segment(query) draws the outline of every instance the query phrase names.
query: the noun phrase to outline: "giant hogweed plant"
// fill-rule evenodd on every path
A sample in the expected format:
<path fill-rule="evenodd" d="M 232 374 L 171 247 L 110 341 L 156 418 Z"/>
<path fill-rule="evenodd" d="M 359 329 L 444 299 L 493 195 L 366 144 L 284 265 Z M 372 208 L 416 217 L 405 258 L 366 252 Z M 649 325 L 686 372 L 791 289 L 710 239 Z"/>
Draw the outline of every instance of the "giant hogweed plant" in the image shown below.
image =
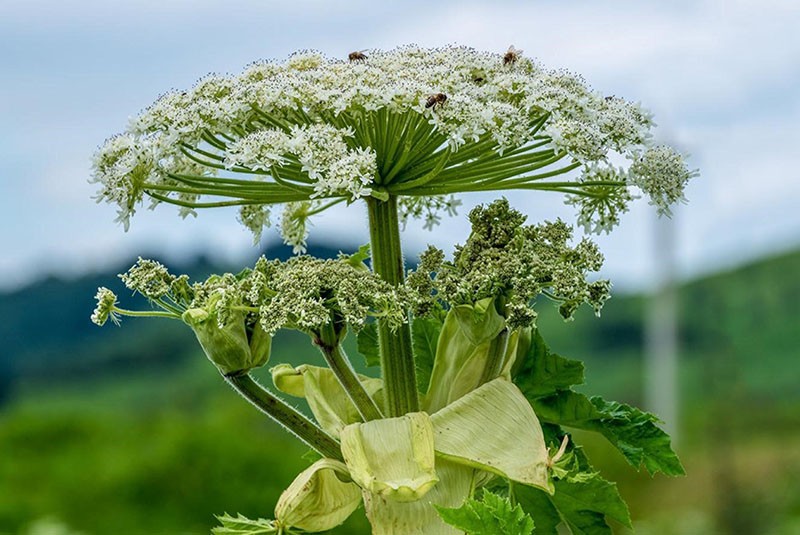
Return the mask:
<path fill-rule="evenodd" d="M 300 255 L 286 262 L 260 258 L 253 267 L 196 282 L 171 274 L 158 262 L 142 259 L 121 277 L 127 287 L 150 300 L 153 310 L 131 311 L 119 307 L 115 294 L 101 287 L 93 319 L 98 325 L 125 315 L 177 318 L 192 329 L 207 357 L 236 391 L 320 456 L 282 494 L 269 520 L 223 515 L 214 534 L 316 533 L 336 527 L 363 505 L 374 534 L 557 533 L 561 524 L 576 534 L 610 533 L 609 520 L 630 526 L 629 513 L 614 484 L 600 477 L 569 433 L 573 428 L 604 435 L 634 468 L 676 476 L 684 472 L 655 416 L 624 404 L 586 396 L 572 388 L 584 382 L 584 365 L 551 352 L 536 325 L 535 303 L 552 300 L 566 320 L 584 303 L 599 312 L 609 294 L 610 282 L 594 277 L 604 259 L 589 238 L 574 242 L 572 227 L 561 220 L 532 225 L 503 198 L 470 211 L 471 235 L 450 255 L 429 247 L 415 270 L 405 273 L 399 232 L 409 218 L 422 218 L 430 228 L 459 205 L 458 193 L 530 190 L 562 195 L 577 211 L 577 222 L 590 232 L 610 232 L 633 199 L 642 195 L 666 215 L 692 176 L 679 152 L 653 142 L 651 115 L 636 104 L 592 91 L 579 76 L 543 68 L 513 49 L 502 55 L 462 48 L 424 49 L 411 46 L 389 51 L 358 52 L 341 61 L 302 51 L 281 62 L 257 62 L 236 76 L 207 76 L 189 90 L 166 93 L 99 149 L 93 162 L 99 200 L 115 204 L 124 227 L 142 203 L 176 205 L 182 217 L 210 207 L 238 206 L 238 218 L 258 240 L 280 206 L 280 232 L 297 253 L 304 253 L 310 217 L 340 202 L 368 214 L 370 245 L 331 261 Z M 280 329 L 302 330 L 321 353 L 327 366 L 281 364 L 271 350 L 271 338 Z M 379 377 L 357 375 L 341 344 L 348 331 L 357 333 L 358 348 Z M 249 372 L 270 362 L 273 386 L 260 385 Z M 284 397 L 306 399 L 313 419 L 294 408 Z"/>

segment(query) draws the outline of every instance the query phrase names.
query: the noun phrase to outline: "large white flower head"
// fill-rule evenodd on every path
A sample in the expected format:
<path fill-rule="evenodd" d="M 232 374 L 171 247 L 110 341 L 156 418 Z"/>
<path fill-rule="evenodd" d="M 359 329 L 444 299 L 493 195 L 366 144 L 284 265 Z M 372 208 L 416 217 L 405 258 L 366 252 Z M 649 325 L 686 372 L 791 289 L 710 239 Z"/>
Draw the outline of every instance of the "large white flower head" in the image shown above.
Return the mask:
<path fill-rule="evenodd" d="M 581 222 L 594 229 L 608 229 L 632 197 L 627 188 L 637 186 L 665 213 L 670 203 L 680 199 L 689 173 L 683 159 L 651 152 L 652 117 L 637 104 L 591 90 L 581 78 L 565 71 L 551 71 L 516 53 L 511 62 L 501 53 L 489 53 L 455 46 L 433 49 L 408 46 L 388 51 L 366 51 L 353 59 L 332 59 L 312 51 L 297 52 L 284 61 L 256 62 L 237 75 L 205 77 L 191 90 L 167 93 L 132 121 L 127 131 L 108 140 L 95 156 L 93 179 L 101 185 L 97 198 L 119 205 L 119 220 L 126 224 L 145 195 L 155 203 L 166 202 L 181 206 L 183 216 L 197 208 L 237 205 L 245 207 L 239 219 L 258 236 L 269 223 L 269 205 L 327 199 L 353 202 L 363 198 L 398 198 L 404 215 L 425 217 L 428 227 L 439 220 L 438 212 L 454 207 L 453 193 L 518 189 L 558 191 L 569 194 L 569 202 L 578 205 Z M 621 156 L 633 163 L 635 174 L 609 164 Z"/>

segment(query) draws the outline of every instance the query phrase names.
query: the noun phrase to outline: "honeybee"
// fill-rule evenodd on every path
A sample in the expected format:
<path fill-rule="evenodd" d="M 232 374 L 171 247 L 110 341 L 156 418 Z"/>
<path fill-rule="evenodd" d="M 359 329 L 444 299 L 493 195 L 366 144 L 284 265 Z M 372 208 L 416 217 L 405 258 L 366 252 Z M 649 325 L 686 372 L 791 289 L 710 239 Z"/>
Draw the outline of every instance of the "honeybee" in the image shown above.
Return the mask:
<path fill-rule="evenodd" d="M 519 58 L 522 54 L 523 51 L 515 48 L 512 44 L 506 52 L 503 57 L 503 64 L 506 65 L 514 64 Z"/>
<path fill-rule="evenodd" d="M 425 108 L 434 108 L 434 110 L 437 105 L 441 106 L 448 98 L 444 93 L 437 93 L 429 96 L 426 103 Z"/>
<path fill-rule="evenodd" d="M 348 58 L 351 63 L 354 62 L 362 62 L 366 60 L 368 56 L 363 53 L 363 51 L 354 51 L 350 53 L 349 52 Z"/>

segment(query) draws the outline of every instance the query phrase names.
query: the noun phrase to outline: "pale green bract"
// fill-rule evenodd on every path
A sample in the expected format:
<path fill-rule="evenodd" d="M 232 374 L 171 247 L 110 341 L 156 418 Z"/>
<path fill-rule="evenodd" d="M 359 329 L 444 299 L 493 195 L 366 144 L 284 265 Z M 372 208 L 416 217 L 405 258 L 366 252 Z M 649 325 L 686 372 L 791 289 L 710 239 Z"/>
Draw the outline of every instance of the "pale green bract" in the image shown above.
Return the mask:
<path fill-rule="evenodd" d="M 328 199 L 334 202 L 398 195 L 401 219 L 422 218 L 429 229 L 439 222 L 441 213 L 453 214 L 460 201 L 452 196 L 461 192 L 534 189 L 567 193 L 569 202 L 578 206 L 579 221 L 591 230 L 610 230 L 633 197 L 630 187 L 640 188 L 663 213 L 680 198 L 687 181 L 694 175 L 676 150 L 652 146 L 652 118 L 640 105 L 593 91 L 578 75 L 547 69 L 522 55 L 507 63 L 501 54 L 453 46 L 434 49 L 407 46 L 387 51 L 369 50 L 357 61 L 334 59 L 312 51 L 299 52 L 282 61 L 257 61 L 235 76 L 208 75 L 188 90 L 167 93 L 133 119 L 126 131 L 110 139 L 95 153 L 93 180 L 100 185 L 96 198 L 118 206 L 118 219 L 126 226 L 146 195 L 154 204 L 165 202 L 178 205 L 183 216 L 205 207 L 239 206 L 239 219 L 259 240 L 263 228 L 270 225 L 270 205 Z M 284 213 L 281 228 L 286 241 L 302 252 L 308 215 L 292 209 Z M 628 159 L 631 172 L 610 163 Z"/>

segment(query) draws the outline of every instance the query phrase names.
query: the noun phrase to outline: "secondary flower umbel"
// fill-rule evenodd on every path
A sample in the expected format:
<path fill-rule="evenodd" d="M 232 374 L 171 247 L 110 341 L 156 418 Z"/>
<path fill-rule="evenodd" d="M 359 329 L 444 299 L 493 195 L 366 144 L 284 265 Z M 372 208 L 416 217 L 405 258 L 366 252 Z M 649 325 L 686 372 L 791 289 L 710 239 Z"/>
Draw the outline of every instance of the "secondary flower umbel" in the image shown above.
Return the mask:
<path fill-rule="evenodd" d="M 350 202 L 367 197 L 399 197 L 401 217 L 424 217 L 428 227 L 438 222 L 440 211 L 451 212 L 458 202 L 451 195 L 463 192 L 517 189 L 534 189 L 566 193 L 579 210 L 579 220 L 593 230 L 609 230 L 632 197 L 630 187 L 638 187 L 664 213 L 681 195 L 691 174 L 680 155 L 669 147 L 651 147 L 652 119 L 639 105 L 592 91 L 581 78 L 563 71 L 550 71 L 515 52 L 513 62 L 500 53 L 486 53 L 463 47 L 428 49 L 410 46 L 388 51 L 368 51 L 350 59 L 334 60 L 315 52 L 300 52 L 283 61 L 256 62 L 236 76 L 206 76 L 191 90 L 167 93 L 136 117 L 125 132 L 109 139 L 94 157 L 94 180 L 100 184 L 97 200 L 115 203 L 124 226 L 146 195 L 154 204 L 165 202 L 180 206 L 182 216 L 204 207 L 240 206 L 240 220 L 258 237 L 270 221 L 269 205 L 327 199 Z M 308 211 L 288 210 L 281 226 L 288 241 L 299 251 L 303 246 Z M 631 162 L 630 172 L 610 165 L 610 156 L 619 154 Z M 555 181 L 553 177 L 568 174 L 568 180 Z"/>

